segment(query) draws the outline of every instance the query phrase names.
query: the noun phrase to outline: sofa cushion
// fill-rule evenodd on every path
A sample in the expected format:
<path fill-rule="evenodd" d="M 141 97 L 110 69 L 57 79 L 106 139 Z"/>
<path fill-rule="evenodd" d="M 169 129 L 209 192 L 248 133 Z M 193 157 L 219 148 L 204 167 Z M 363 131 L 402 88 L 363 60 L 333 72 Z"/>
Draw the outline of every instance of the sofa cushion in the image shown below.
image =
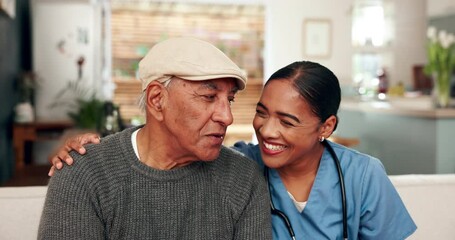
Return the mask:
<path fill-rule="evenodd" d="M 19 239 L 36 239 L 37 237 L 38 228 L 46 194 L 47 190 L 47 186 L 28 186 L 26 187 L 0 187 L 0 238 L 12 240 Z"/>
<path fill-rule="evenodd" d="M 408 175 L 403 175 L 389 176 L 400 195 L 410 214 L 418 227 L 416 231 L 409 239 L 454 239 L 455 233 L 455 206 L 454 202 L 455 196 L 455 174 L 429 174 L 427 175 L 412 174 Z"/>
<path fill-rule="evenodd" d="M 399 175 L 389 176 L 392 182 L 396 188 L 408 210 L 419 229 L 408 239 L 452 239 L 455 234 L 455 204 L 453 204 L 455 197 L 455 174 L 429 174 L 427 175 Z M 47 190 L 47 186 L 38 186 L 36 187 L 0 187 L 0 238 L 12 240 L 27 239 L 36 239 L 41 214 Z"/>

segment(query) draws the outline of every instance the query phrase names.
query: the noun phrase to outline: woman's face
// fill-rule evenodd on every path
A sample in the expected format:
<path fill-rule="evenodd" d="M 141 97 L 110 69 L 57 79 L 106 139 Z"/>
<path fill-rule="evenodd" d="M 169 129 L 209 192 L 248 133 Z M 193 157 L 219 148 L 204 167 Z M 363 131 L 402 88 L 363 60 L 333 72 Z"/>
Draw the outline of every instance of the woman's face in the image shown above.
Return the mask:
<path fill-rule="evenodd" d="M 264 164 L 271 168 L 278 168 L 289 167 L 297 165 L 307 159 L 319 159 L 323 148 L 318 140 L 320 136 L 321 126 L 320 119 L 312 112 L 310 107 L 307 103 L 294 88 L 289 80 L 278 79 L 270 81 L 263 91 L 262 95 L 257 105 L 256 114 L 253 121 L 253 125 L 257 136 Z"/>

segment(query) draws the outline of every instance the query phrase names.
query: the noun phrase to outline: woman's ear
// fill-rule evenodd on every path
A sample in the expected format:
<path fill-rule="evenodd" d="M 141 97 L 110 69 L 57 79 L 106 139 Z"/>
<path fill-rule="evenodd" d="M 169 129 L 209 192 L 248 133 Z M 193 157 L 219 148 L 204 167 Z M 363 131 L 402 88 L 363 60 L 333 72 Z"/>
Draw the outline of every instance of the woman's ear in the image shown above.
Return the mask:
<path fill-rule="evenodd" d="M 163 109 L 162 107 L 164 103 L 167 93 L 166 88 L 161 84 L 155 81 L 152 81 L 148 86 L 146 90 L 146 102 L 145 100 L 147 114 L 148 114 L 152 115 L 155 119 L 159 121 L 163 120 Z"/>
<path fill-rule="evenodd" d="M 331 136 L 335 128 L 337 122 L 337 118 L 333 115 L 330 116 L 330 117 L 326 119 L 326 120 L 322 125 L 320 129 L 320 135 L 327 139 L 328 138 Z"/>

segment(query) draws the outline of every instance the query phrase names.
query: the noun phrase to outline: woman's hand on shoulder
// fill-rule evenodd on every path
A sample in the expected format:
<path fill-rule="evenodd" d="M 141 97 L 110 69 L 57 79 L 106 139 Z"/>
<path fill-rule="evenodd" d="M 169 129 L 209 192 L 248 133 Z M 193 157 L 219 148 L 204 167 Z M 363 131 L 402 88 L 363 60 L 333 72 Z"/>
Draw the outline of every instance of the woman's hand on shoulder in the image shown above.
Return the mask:
<path fill-rule="evenodd" d="M 52 165 L 48 174 L 49 176 L 53 175 L 56 169 L 59 170 L 63 167 L 63 162 L 69 165 L 72 165 L 73 161 L 72 157 L 69 154 L 70 151 L 76 151 L 80 154 L 85 154 L 86 150 L 83 145 L 90 143 L 96 144 L 100 143 L 100 138 L 98 134 L 94 133 L 84 133 L 80 134 L 67 138 L 64 142 L 64 144 L 59 147 L 54 153 L 49 156 L 49 161 Z"/>

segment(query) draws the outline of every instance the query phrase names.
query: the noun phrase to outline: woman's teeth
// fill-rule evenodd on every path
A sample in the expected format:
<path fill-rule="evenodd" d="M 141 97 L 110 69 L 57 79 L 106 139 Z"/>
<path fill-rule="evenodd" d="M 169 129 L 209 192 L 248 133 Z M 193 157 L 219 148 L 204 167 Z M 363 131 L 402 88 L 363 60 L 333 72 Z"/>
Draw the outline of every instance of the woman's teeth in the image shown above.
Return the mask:
<path fill-rule="evenodd" d="M 286 147 L 287 146 L 279 145 L 275 145 L 267 143 L 264 142 L 264 146 L 269 150 L 274 151 L 280 151 L 285 149 Z"/>

